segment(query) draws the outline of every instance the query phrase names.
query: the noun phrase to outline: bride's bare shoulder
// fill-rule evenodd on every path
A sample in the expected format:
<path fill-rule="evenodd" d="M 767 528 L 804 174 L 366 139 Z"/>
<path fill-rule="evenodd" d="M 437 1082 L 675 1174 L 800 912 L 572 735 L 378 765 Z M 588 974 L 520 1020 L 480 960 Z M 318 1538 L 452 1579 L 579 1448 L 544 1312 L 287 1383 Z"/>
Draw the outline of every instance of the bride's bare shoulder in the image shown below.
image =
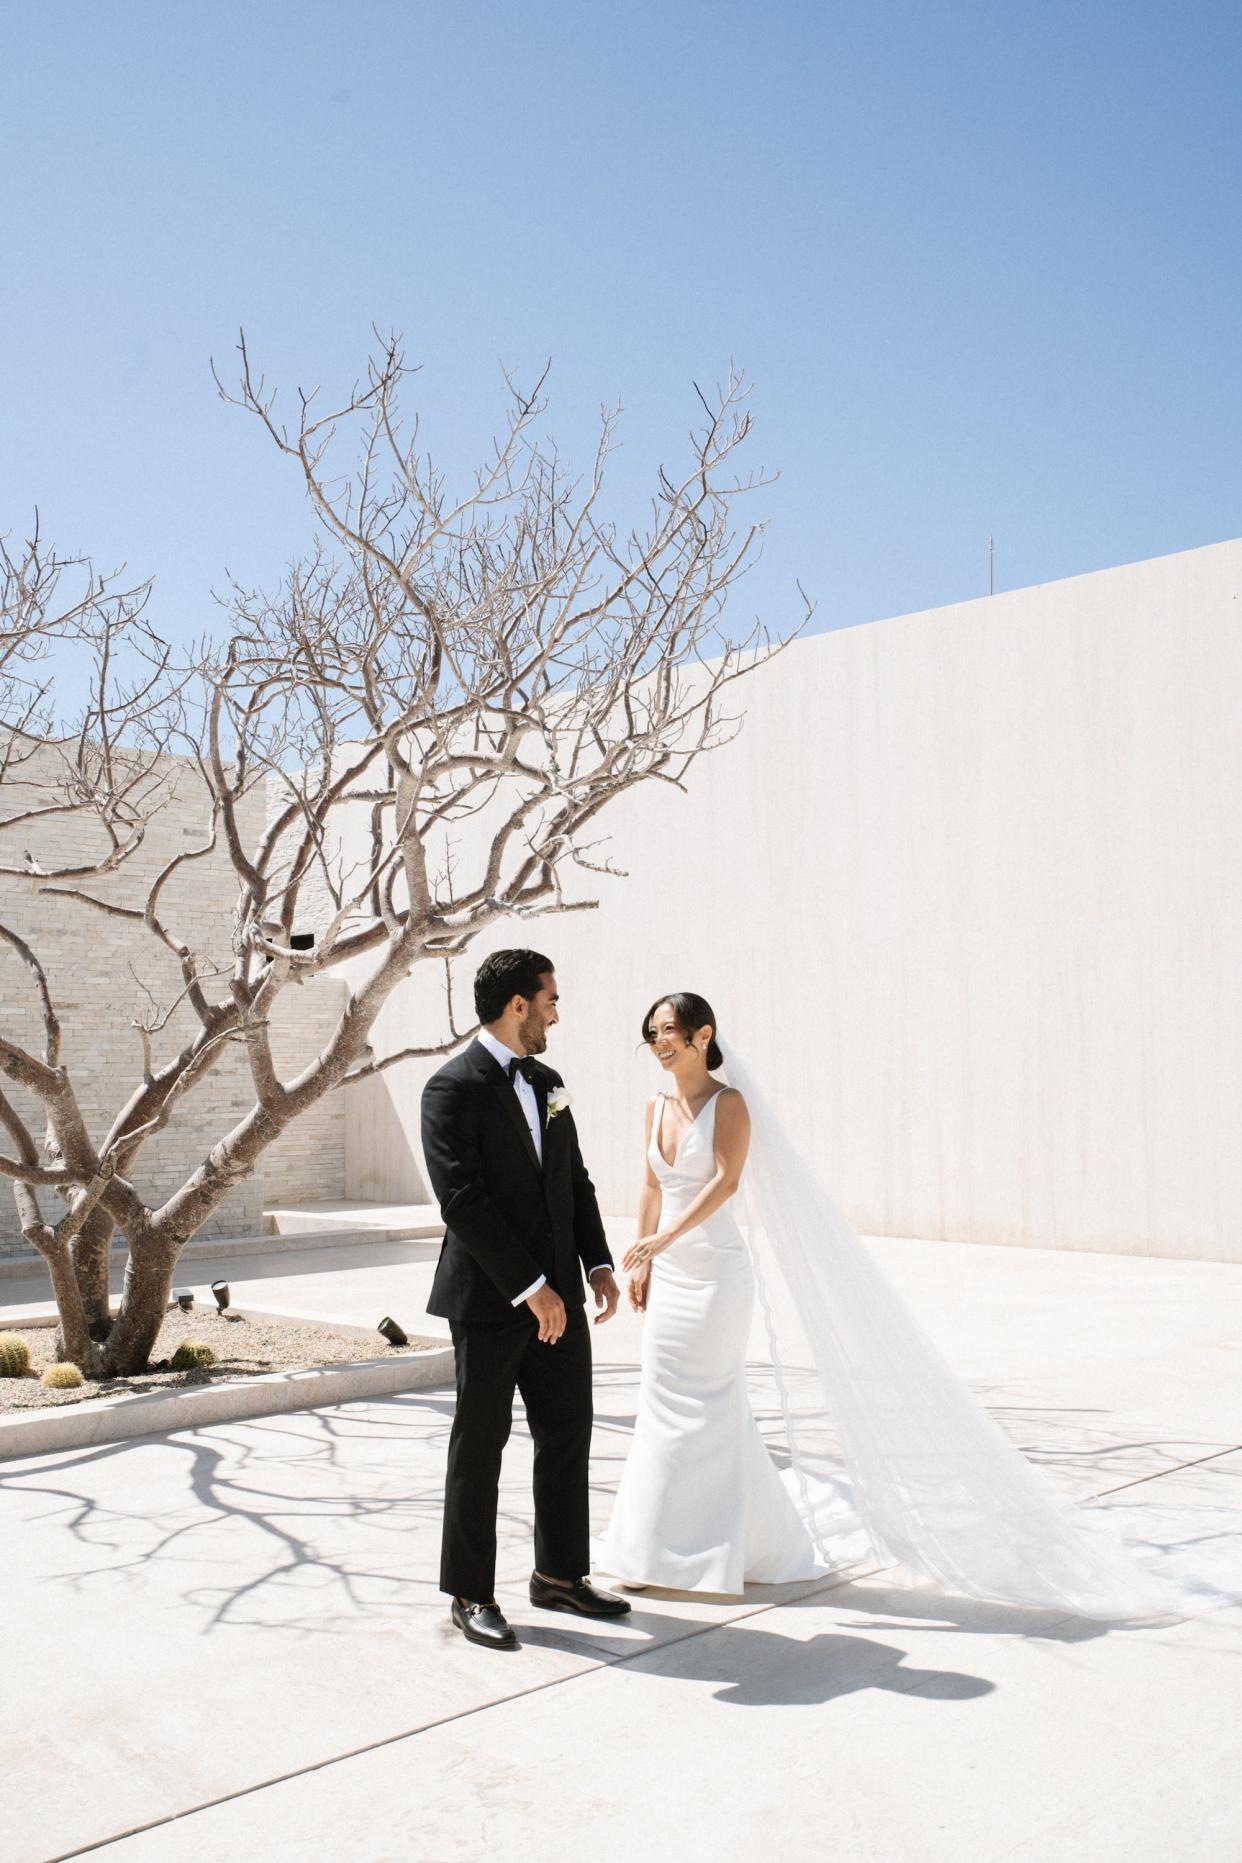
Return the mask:
<path fill-rule="evenodd" d="M 748 1117 L 748 1113 L 745 1099 L 740 1090 L 730 1086 L 722 1086 L 718 1093 L 716 1110 L 718 1120 L 722 1114 L 727 1119 L 739 1120 Z"/>

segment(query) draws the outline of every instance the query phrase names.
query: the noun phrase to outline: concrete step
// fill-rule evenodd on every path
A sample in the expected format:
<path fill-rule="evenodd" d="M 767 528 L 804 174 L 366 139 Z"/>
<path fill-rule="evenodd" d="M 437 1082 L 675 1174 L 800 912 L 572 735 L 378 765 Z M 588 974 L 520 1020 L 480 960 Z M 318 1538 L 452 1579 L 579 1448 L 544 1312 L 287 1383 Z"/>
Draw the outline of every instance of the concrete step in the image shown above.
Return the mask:
<path fill-rule="evenodd" d="M 381 1233 L 387 1240 L 438 1239 L 444 1234 L 444 1224 L 437 1205 L 397 1204 L 352 1200 L 333 1200 L 324 1202 L 288 1204 L 265 1210 L 264 1229 L 267 1234 L 304 1238 L 323 1233 L 339 1235 L 343 1229 L 358 1230 L 373 1236 Z"/>

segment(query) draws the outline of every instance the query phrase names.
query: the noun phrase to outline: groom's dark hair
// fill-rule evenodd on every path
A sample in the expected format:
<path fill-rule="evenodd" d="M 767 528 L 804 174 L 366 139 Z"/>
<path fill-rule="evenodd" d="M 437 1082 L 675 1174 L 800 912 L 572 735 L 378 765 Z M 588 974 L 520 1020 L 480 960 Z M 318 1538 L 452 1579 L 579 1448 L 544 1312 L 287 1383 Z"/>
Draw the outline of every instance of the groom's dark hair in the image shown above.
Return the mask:
<path fill-rule="evenodd" d="M 543 977 L 554 970 L 553 962 L 547 956 L 529 949 L 509 949 L 492 953 L 481 963 L 474 980 L 474 996 L 476 1013 L 481 1024 L 486 1025 L 498 1020 L 514 996 L 533 998 L 541 988 Z"/>

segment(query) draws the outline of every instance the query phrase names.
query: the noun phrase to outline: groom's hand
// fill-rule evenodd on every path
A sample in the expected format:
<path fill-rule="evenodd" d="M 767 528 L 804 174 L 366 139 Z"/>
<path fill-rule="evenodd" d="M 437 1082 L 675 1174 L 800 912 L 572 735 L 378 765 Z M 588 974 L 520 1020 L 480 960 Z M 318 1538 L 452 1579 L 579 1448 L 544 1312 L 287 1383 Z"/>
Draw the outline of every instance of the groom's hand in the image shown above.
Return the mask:
<path fill-rule="evenodd" d="M 590 1277 L 590 1284 L 594 1292 L 597 1311 L 594 1322 L 596 1325 L 606 1322 L 616 1312 L 619 1300 L 619 1290 L 611 1270 L 602 1267 Z"/>
<path fill-rule="evenodd" d="M 528 1298 L 526 1303 L 539 1322 L 539 1341 L 553 1343 L 561 1337 L 566 1327 L 566 1310 L 563 1300 L 547 1282 Z"/>

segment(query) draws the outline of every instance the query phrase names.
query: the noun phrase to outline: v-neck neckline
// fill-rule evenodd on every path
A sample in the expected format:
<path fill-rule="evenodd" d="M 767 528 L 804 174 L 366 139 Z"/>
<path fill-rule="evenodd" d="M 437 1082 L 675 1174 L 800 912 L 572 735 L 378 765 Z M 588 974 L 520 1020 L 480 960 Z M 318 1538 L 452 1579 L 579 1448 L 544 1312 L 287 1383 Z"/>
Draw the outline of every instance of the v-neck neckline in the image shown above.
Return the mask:
<path fill-rule="evenodd" d="M 662 1163 L 670 1170 L 675 1169 L 684 1144 L 710 1105 L 712 1105 L 723 1089 L 719 1087 L 709 1097 L 687 1126 L 676 1146 L 673 1160 L 666 1159 L 661 1146 L 663 1115 L 663 1106 L 669 1098 L 668 1094 L 661 1093 L 661 1115 L 655 1130 L 655 1148 Z"/>

